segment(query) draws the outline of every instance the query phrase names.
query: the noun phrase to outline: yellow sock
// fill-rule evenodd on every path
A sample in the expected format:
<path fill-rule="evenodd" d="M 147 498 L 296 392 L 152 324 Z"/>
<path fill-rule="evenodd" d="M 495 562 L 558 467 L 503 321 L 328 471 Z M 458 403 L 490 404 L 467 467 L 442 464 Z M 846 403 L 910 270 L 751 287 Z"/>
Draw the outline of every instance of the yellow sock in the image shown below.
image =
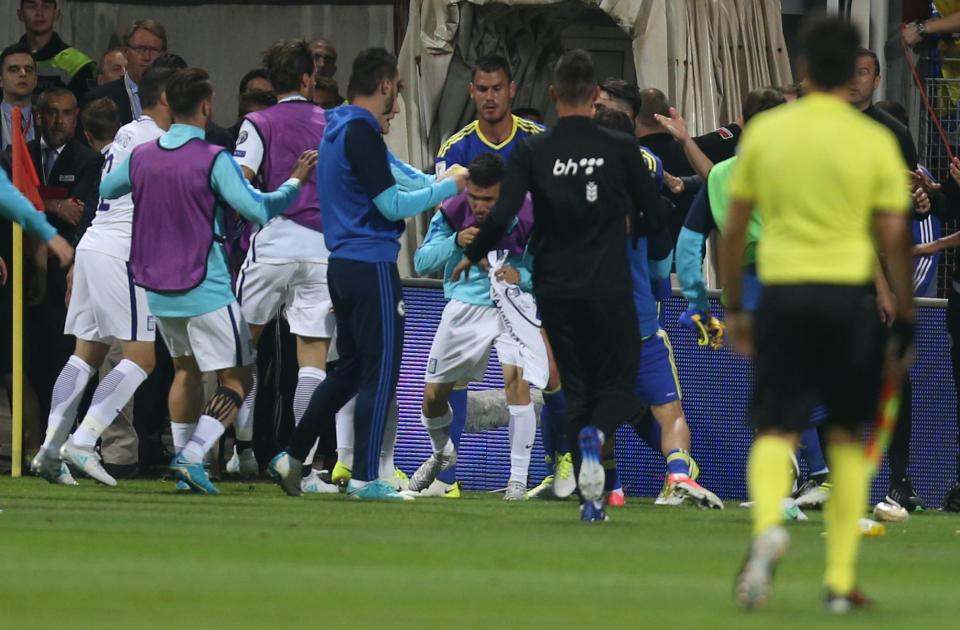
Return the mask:
<path fill-rule="evenodd" d="M 855 566 L 860 543 L 861 534 L 858 522 L 868 498 L 868 468 L 863 447 L 858 443 L 839 443 L 828 446 L 827 453 L 833 486 L 831 496 L 824 509 L 824 517 L 827 533 L 825 586 L 837 594 L 845 595 L 851 592 L 855 585 Z"/>
<path fill-rule="evenodd" d="M 750 453 L 748 465 L 748 481 L 750 497 L 753 502 L 752 514 L 753 520 L 753 535 L 757 536 L 765 530 L 782 522 L 782 502 L 789 493 L 791 484 L 790 461 L 793 447 L 790 441 L 780 436 L 759 436 L 754 442 Z"/>

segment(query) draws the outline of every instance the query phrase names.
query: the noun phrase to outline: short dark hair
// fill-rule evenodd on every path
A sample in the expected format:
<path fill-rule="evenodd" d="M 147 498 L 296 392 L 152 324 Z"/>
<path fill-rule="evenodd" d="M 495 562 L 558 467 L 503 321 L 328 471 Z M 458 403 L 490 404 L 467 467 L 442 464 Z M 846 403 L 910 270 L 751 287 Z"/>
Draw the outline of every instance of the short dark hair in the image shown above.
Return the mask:
<path fill-rule="evenodd" d="M 802 86 L 798 83 L 792 83 L 774 89 L 779 89 L 781 93 L 785 96 L 793 96 L 799 98 L 804 95 L 804 91 Z"/>
<path fill-rule="evenodd" d="M 354 60 L 348 84 L 348 100 L 352 101 L 356 96 L 371 96 L 375 94 L 382 81 L 394 79 L 398 74 L 397 58 L 385 49 L 380 47 L 374 47 L 363 50 Z"/>
<path fill-rule="evenodd" d="M 876 53 L 871 50 L 864 47 L 860 47 L 856 56 L 856 60 L 862 57 L 868 57 L 872 59 L 874 64 L 875 70 L 875 76 L 880 76 L 880 66 L 878 57 Z"/>
<path fill-rule="evenodd" d="M 800 39 L 800 57 L 805 62 L 810 80 L 819 88 L 828 90 L 845 85 L 854 76 L 855 62 L 860 50 L 860 35 L 857 27 L 842 19 L 833 17 L 817 17 L 808 21 L 803 28 Z"/>
<path fill-rule="evenodd" d="M 4 49 L 0 53 L 0 67 L 1 69 L 7 57 L 16 54 L 21 54 L 30 56 L 36 66 L 36 57 L 27 45 L 19 43 L 16 43 Z"/>
<path fill-rule="evenodd" d="M 579 104 L 591 99 L 596 87 L 596 78 L 593 62 L 589 53 L 582 49 L 573 49 L 564 53 L 554 66 L 553 86 L 559 101 L 570 104 Z"/>
<path fill-rule="evenodd" d="M 471 161 L 468 167 L 470 174 L 470 182 L 482 188 L 486 188 L 500 183 L 505 178 L 505 162 L 498 154 L 491 152 L 486 152 L 478 155 Z"/>
<path fill-rule="evenodd" d="M 315 89 L 323 91 L 333 91 L 339 93 L 339 87 L 338 83 L 334 78 L 322 75 L 318 75 L 315 82 Z"/>
<path fill-rule="evenodd" d="M 154 107 L 160 102 L 160 98 L 165 89 L 170 79 L 177 70 L 167 67 L 161 67 L 153 66 L 144 74 L 139 84 L 139 98 L 142 107 L 147 108 Z"/>
<path fill-rule="evenodd" d="M 55 6 L 58 6 L 58 1 L 56 0 L 36 0 L 34 1 L 41 2 L 47 2 L 51 3 Z M 20 8 L 22 9 L 24 4 L 26 0 L 20 0 Z"/>
<path fill-rule="evenodd" d="M 53 86 L 43 91 L 37 99 L 36 110 L 38 113 L 42 113 L 47 110 L 50 99 L 65 96 L 69 96 L 74 99 L 74 103 L 77 103 L 76 95 L 72 91 L 65 87 L 61 86 Z"/>
<path fill-rule="evenodd" d="M 743 117 L 745 126 L 755 115 L 787 102 L 786 101 L 783 92 L 776 88 L 760 88 L 749 93 L 743 103 Z"/>
<path fill-rule="evenodd" d="M 168 68 L 174 70 L 180 70 L 188 68 L 190 66 L 184 58 L 174 53 L 166 52 L 158 57 L 151 65 L 151 68 Z"/>
<path fill-rule="evenodd" d="M 240 117 L 259 109 L 264 109 L 277 103 L 277 99 L 274 93 L 268 91 L 255 89 L 245 92 L 240 95 L 238 108 Z"/>
<path fill-rule="evenodd" d="M 175 71 L 167 82 L 166 90 L 167 98 L 172 114 L 176 117 L 186 118 L 195 115 L 202 102 L 210 98 L 213 94 L 213 88 L 208 74 L 205 70 L 197 68 L 187 68 L 187 69 Z"/>
<path fill-rule="evenodd" d="M 301 79 L 304 74 L 312 76 L 316 70 L 309 42 L 303 39 L 288 39 L 278 41 L 262 53 L 262 61 L 267 73 L 267 77 L 273 87 L 275 92 L 279 94 L 300 90 Z"/>
<path fill-rule="evenodd" d="M 81 122 L 83 129 L 99 142 L 108 142 L 112 141 L 121 125 L 118 107 L 114 101 L 109 98 L 104 97 L 92 101 L 85 106 L 81 113 Z"/>
<path fill-rule="evenodd" d="M 239 86 L 239 94 L 242 95 L 248 91 L 248 86 L 251 81 L 255 79 L 260 79 L 269 80 L 265 69 L 261 68 L 256 68 L 247 72 L 241 79 Z"/>
<path fill-rule="evenodd" d="M 539 109 L 532 107 L 513 108 L 512 113 L 520 118 L 531 120 L 536 117 L 535 122 L 543 121 L 544 117 L 543 113 Z"/>
<path fill-rule="evenodd" d="M 640 91 L 641 103 L 641 109 L 638 117 L 642 124 L 652 127 L 658 124 L 655 115 L 670 116 L 670 103 L 664 92 L 656 88 L 648 88 Z"/>
<path fill-rule="evenodd" d="M 478 72 L 493 73 L 500 71 L 504 72 L 507 78 L 508 82 L 512 81 L 512 75 L 508 60 L 502 56 L 494 54 L 480 56 L 474 64 L 471 74 L 471 80 L 475 77 Z"/>
<path fill-rule="evenodd" d="M 634 125 L 630 118 L 626 113 L 622 111 L 604 107 L 599 109 L 594 116 L 594 119 L 600 126 L 619 131 L 631 136 L 634 136 Z"/>
<path fill-rule="evenodd" d="M 642 101 L 639 89 L 633 84 L 622 79 L 608 78 L 599 83 L 599 88 L 607 93 L 613 98 L 624 101 L 629 105 L 632 111 L 632 116 L 635 118 L 639 115 L 642 107 Z"/>
<path fill-rule="evenodd" d="M 906 109 L 901 103 L 890 100 L 883 100 L 875 103 L 874 105 L 878 108 L 894 117 L 895 119 L 906 127 L 909 127 L 909 115 Z"/>

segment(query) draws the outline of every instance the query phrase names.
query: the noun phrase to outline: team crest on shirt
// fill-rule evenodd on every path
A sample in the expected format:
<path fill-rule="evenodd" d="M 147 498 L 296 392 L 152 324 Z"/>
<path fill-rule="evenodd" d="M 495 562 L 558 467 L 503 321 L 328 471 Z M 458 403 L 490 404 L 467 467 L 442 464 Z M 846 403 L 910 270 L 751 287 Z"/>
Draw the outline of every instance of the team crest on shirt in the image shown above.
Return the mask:
<path fill-rule="evenodd" d="M 147 328 L 147 331 L 154 331 L 155 329 L 155 320 L 154 316 L 150 315 L 147 318 L 146 324 Z"/>
<path fill-rule="evenodd" d="M 729 140 L 734 138 L 734 133 L 726 127 L 721 127 L 716 130 L 718 134 L 721 138 L 725 140 Z"/>
<path fill-rule="evenodd" d="M 586 199 L 589 203 L 593 203 L 597 201 L 598 197 L 598 188 L 595 182 L 590 181 L 586 185 Z"/>
<path fill-rule="evenodd" d="M 239 134 L 237 141 L 237 145 L 242 144 L 247 140 L 248 136 L 248 132 L 244 130 L 242 130 Z"/>
<path fill-rule="evenodd" d="M 398 315 L 402 318 L 404 318 L 406 314 L 405 304 L 403 300 L 400 300 L 397 305 L 397 311 Z"/>
<path fill-rule="evenodd" d="M 437 360 L 435 358 L 429 360 L 427 368 L 427 373 L 432 374 L 436 373 L 437 364 Z"/>

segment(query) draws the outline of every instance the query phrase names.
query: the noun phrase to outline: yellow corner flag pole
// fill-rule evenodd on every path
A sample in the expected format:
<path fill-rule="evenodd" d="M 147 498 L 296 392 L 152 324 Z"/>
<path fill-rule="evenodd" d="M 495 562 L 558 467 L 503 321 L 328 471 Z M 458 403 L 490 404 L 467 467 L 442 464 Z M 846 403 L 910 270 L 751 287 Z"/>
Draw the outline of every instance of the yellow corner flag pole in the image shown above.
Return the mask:
<path fill-rule="evenodd" d="M 13 274 L 13 301 L 12 378 L 12 471 L 12 477 L 20 477 L 22 473 L 23 439 L 23 283 L 23 233 L 20 225 L 13 222 L 13 245 L 12 250 Z"/>

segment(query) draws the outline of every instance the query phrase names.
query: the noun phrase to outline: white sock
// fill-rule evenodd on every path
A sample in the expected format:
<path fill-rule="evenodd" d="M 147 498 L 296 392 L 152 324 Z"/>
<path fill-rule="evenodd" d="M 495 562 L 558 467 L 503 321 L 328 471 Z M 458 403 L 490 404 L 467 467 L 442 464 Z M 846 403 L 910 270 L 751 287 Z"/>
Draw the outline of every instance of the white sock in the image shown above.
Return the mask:
<path fill-rule="evenodd" d="M 137 389 L 146 379 L 148 375 L 139 365 L 127 359 L 122 359 L 106 376 L 99 384 L 94 393 L 91 405 L 83 421 L 73 437 L 75 443 L 80 446 L 93 447 L 98 439 L 117 416 L 120 410 L 130 401 Z"/>
<path fill-rule="evenodd" d="M 536 432 L 536 417 L 534 405 L 531 403 L 527 405 L 508 405 L 510 420 L 511 462 L 510 481 L 517 481 L 526 485 L 527 481 L 532 448 Z"/>
<path fill-rule="evenodd" d="M 79 406 L 86 388 L 97 370 L 75 355 L 71 355 L 61 371 L 55 383 L 52 395 L 46 435 L 42 448 L 50 452 L 57 453 L 69 434 L 77 415 Z"/>
<path fill-rule="evenodd" d="M 399 411 L 396 399 L 391 402 L 385 427 L 380 458 L 380 465 L 379 474 L 381 478 L 392 478 L 395 470 L 394 454 L 394 450 L 397 434 Z"/>
<path fill-rule="evenodd" d="M 182 451 L 182 454 L 186 460 L 191 463 L 197 463 L 202 462 L 205 455 L 223 434 L 226 429 L 220 421 L 212 417 L 205 415 L 201 415 L 199 421 L 193 434 L 189 441 Z"/>
<path fill-rule="evenodd" d="M 236 441 L 248 442 L 253 440 L 254 424 L 254 404 L 258 389 L 258 373 L 255 365 L 252 370 L 253 380 L 252 387 L 245 398 L 239 410 L 234 425 Z"/>
<path fill-rule="evenodd" d="M 315 390 L 326 377 L 326 371 L 315 367 L 301 367 L 298 372 L 298 380 L 295 391 L 293 406 L 295 425 L 299 425 L 306 411 Z"/>
<path fill-rule="evenodd" d="M 304 466 L 312 466 L 314 459 L 319 443 L 319 438 L 314 443 L 303 462 Z"/>
<path fill-rule="evenodd" d="M 175 453 L 181 453 L 192 437 L 197 427 L 197 423 L 191 423 L 175 421 L 171 420 L 171 434 L 174 447 Z"/>
<path fill-rule="evenodd" d="M 443 452 L 447 443 L 450 439 L 450 434 L 449 427 L 452 421 L 452 409 L 448 406 L 445 414 L 435 418 L 428 418 L 422 414 L 421 417 L 421 423 L 427 428 L 433 447 L 434 453 L 439 453 Z"/>
<path fill-rule="evenodd" d="M 336 423 L 337 449 L 338 459 L 343 465 L 352 470 L 353 465 L 354 427 L 354 416 L 356 405 L 356 397 L 352 397 L 336 414 Z"/>

